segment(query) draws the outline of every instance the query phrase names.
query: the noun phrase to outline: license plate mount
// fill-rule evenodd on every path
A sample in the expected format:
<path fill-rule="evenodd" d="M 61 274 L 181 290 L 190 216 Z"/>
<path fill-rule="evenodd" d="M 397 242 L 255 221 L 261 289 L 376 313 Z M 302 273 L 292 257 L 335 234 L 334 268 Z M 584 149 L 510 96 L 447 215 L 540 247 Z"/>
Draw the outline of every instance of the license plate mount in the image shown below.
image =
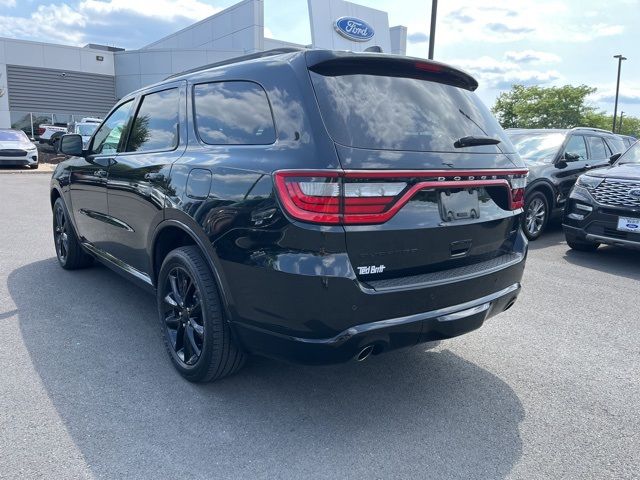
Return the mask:
<path fill-rule="evenodd" d="M 457 192 L 441 191 L 439 197 L 440 216 L 443 220 L 449 222 L 453 221 L 470 220 L 476 219 L 480 217 L 480 206 L 478 189 L 471 189 L 469 190 L 462 190 Z"/>
<path fill-rule="evenodd" d="M 618 220 L 617 230 L 620 231 L 635 233 L 640 233 L 640 218 L 624 217 L 619 217 Z"/>

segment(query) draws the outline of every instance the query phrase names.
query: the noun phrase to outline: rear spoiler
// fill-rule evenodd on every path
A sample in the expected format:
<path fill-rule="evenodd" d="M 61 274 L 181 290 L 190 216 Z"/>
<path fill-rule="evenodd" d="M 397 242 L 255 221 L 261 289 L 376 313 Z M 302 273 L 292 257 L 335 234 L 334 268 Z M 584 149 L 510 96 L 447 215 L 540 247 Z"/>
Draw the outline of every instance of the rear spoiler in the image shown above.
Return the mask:
<path fill-rule="evenodd" d="M 333 76 L 355 74 L 363 74 L 415 78 L 446 84 L 472 91 L 477 89 L 478 83 L 472 76 L 463 71 L 442 63 L 424 59 L 393 55 L 369 53 L 340 52 L 324 50 L 309 50 L 305 52 L 308 69 L 316 73 L 327 76 Z"/>

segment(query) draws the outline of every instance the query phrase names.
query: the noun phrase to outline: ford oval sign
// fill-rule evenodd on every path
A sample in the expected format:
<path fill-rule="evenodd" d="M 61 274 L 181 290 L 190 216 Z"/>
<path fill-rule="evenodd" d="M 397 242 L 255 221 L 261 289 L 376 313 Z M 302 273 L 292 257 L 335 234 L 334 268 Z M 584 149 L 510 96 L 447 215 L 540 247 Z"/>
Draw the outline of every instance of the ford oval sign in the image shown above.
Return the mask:
<path fill-rule="evenodd" d="M 628 191 L 628 195 L 636 197 L 640 197 L 640 188 L 635 188 Z"/>
<path fill-rule="evenodd" d="M 361 42 L 365 42 L 371 39 L 374 35 L 374 29 L 366 22 L 360 19 L 353 17 L 341 17 L 336 20 L 334 27 L 337 32 L 344 37 L 350 40 Z"/>

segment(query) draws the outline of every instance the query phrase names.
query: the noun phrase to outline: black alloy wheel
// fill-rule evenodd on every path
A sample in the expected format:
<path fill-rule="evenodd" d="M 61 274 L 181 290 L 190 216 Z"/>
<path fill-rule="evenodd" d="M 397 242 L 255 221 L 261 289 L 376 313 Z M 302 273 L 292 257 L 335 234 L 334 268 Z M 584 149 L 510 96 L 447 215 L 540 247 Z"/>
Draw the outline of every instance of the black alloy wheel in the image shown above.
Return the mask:
<path fill-rule="evenodd" d="M 210 268 L 196 246 L 185 246 L 171 251 L 164 260 L 158 277 L 157 300 L 159 315 L 165 346 L 175 367 L 187 381 L 206 382 L 222 378 L 239 370 L 245 362 L 245 354 L 233 339 L 229 325 L 223 313 L 224 309 L 218 291 L 218 287 Z"/>
<path fill-rule="evenodd" d="M 534 192 L 526 199 L 522 221 L 522 226 L 525 234 L 529 240 L 535 240 L 540 237 L 547 225 L 549 214 L 549 209 L 548 202 L 544 194 L 540 192 Z"/>
<path fill-rule="evenodd" d="M 69 218 L 62 198 L 58 198 L 54 203 L 53 212 L 53 233 L 57 259 L 60 264 L 64 269 L 71 270 L 82 268 L 89 266 L 93 263 L 93 257 L 88 254 L 82 249 Z"/>
<path fill-rule="evenodd" d="M 186 365 L 194 365 L 201 356 L 204 340 L 204 323 L 202 313 L 203 309 L 202 304 L 197 286 L 191 277 L 188 271 L 178 266 L 172 269 L 167 276 L 164 290 L 168 292 L 164 297 L 165 306 L 164 321 L 169 342 L 178 359 Z"/>

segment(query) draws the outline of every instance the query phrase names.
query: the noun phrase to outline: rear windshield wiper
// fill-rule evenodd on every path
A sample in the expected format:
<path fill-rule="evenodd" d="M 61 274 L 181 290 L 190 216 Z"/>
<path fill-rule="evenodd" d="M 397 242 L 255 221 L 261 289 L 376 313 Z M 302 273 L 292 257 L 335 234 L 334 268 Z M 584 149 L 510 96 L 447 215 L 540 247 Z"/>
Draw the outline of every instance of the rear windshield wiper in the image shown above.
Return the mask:
<path fill-rule="evenodd" d="M 460 148 L 484 145 L 495 145 L 500 144 L 501 140 L 491 137 L 487 136 L 466 136 L 461 138 L 460 138 L 454 142 L 454 148 Z"/>

